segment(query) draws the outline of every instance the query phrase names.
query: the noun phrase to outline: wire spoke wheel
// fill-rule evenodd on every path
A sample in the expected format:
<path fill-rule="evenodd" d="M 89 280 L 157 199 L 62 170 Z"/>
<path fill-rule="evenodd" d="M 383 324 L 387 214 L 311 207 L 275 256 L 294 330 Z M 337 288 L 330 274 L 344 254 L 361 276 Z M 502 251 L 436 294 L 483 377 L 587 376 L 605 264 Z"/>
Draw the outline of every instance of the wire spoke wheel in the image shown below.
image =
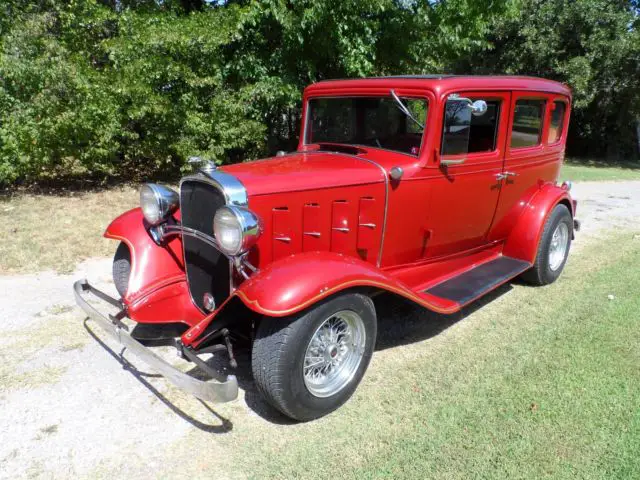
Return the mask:
<path fill-rule="evenodd" d="M 552 234 L 551 243 L 549 249 L 549 268 L 553 271 L 557 271 L 563 263 L 565 258 L 569 242 L 569 230 L 566 223 L 560 222 Z"/>
<path fill-rule="evenodd" d="M 317 329 L 311 338 L 304 357 L 303 372 L 305 386 L 313 396 L 324 398 L 334 395 L 351 382 L 362 360 L 365 348 L 366 336 L 365 326 L 362 319 L 356 312 L 349 310 L 342 310 L 327 318 Z"/>
<path fill-rule="evenodd" d="M 373 354 L 377 331 L 377 324 L 375 307 L 370 297 L 362 293 L 345 292 L 320 302 L 308 310 L 277 321 L 264 317 L 258 327 L 252 351 L 252 370 L 257 388 L 267 401 L 284 414 L 298 421 L 308 421 L 326 415 L 341 406 L 351 397 L 364 375 Z"/>

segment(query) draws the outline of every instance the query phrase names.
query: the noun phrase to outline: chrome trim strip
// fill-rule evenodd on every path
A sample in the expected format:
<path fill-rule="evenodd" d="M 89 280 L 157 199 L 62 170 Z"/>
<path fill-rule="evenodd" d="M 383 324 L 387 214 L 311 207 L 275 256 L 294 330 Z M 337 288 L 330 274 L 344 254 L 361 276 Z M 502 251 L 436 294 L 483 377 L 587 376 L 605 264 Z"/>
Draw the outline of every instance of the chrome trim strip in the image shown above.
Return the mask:
<path fill-rule="evenodd" d="M 381 235 L 381 241 L 376 265 L 379 269 L 381 266 L 384 244 L 387 221 L 389 196 L 389 177 L 386 170 L 378 163 L 372 160 L 354 155 L 339 152 L 323 151 L 317 150 L 313 152 L 335 155 L 351 157 L 371 164 L 379 168 L 383 175 L 385 188 L 385 196 L 383 220 Z"/>
<path fill-rule="evenodd" d="M 91 293 L 105 300 L 101 295 L 107 295 L 92 287 L 85 279 L 74 282 L 74 293 L 76 302 L 84 311 L 90 319 L 94 321 L 109 335 L 176 386 L 202 400 L 216 402 L 227 402 L 236 399 L 238 395 L 238 383 L 235 375 L 228 375 L 223 383 L 214 380 L 203 381 L 189 375 L 174 367 L 132 337 L 120 326 L 107 318 L 86 301 L 82 296 L 86 293 Z"/>
<path fill-rule="evenodd" d="M 184 181 L 198 181 L 209 184 L 220 190 L 224 197 L 227 205 L 231 205 L 248 207 L 248 198 L 246 190 L 243 184 L 234 176 L 227 173 L 216 170 L 208 173 L 202 171 L 195 175 L 183 177 L 180 182 L 180 189 Z"/>
<path fill-rule="evenodd" d="M 236 290 L 233 273 L 234 267 L 232 263 L 234 262 L 230 261 L 229 262 L 229 294 L 231 295 Z"/>
<path fill-rule="evenodd" d="M 180 225 L 168 225 L 164 224 L 160 226 L 161 241 L 164 240 L 172 236 L 185 235 L 198 239 L 215 248 L 230 261 L 233 261 L 233 257 L 229 256 L 222 250 L 220 248 L 215 238 L 194 229 Z"/>

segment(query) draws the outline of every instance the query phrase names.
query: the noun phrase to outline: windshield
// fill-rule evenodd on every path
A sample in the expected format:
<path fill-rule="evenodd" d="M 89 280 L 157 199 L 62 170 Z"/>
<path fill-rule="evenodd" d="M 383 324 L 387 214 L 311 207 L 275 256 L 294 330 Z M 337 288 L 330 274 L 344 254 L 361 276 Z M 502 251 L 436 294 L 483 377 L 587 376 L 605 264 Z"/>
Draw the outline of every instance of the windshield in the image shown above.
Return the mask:
<path fill-rule="evenodd" d="M 366 97 L 314 98 L 309 101 L 305 139 L 305 144 L 334 143 L 352 145 L 362 145 L 392 150 L 418 156 L 424 128 L 401 110 L 395 100 L 390 97 Z M 399 98 L 413 117 L 421 124 L 425 124 L 428 106 L 426 99 Z"/>

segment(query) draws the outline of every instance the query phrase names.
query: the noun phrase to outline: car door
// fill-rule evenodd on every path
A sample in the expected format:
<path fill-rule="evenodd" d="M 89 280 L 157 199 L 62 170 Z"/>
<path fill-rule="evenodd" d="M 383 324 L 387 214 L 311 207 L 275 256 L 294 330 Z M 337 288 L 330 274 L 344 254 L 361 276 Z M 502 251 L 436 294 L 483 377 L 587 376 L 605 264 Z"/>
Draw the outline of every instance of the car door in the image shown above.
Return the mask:
<path fill-rule="evenodd" d="M 561 140 L 566 133 L 566 126 L 569 112 L 568 100 L 561 96 L 538 92 L 513 92 L 510 107 L 511 114 L 504 165 L 504 179 L 493 225 L 489 236 L 489 240 L 500 240 L 506 238 L 530 197 L 538 189 L 540 182 L 556 181 L 564 152 L 564 144 Z"/>
<path fill-rule="evenodd" d="M 510 92 L 496 92 L 468 91 L 449 96 L 443 114 L 439 167 L 434 173 L 429 219 L 430 233 L 426 254 L 427 258 L 448 255 L 480 246 L 487 243 L 487 235 L 493 220 L 500 193 L 500 176 L 502 172 L 506 141 L 510 98 Z M 487 105 L 486 113 L 477 116 L 470 113 L 469 101 L 484 100 Z"/>

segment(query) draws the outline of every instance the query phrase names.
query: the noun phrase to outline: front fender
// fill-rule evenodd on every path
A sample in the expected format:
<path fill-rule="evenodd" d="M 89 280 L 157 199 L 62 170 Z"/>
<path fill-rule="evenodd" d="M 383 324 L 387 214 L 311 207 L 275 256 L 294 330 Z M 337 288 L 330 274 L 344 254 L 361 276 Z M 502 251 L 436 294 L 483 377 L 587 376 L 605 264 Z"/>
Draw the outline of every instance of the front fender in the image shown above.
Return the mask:
<path fill-rule="evenodd" d="M 149 323 L 182 322 L 193 325 L 201 321 L 205 316 L 192 304 L 185 276 L 181 241 L 180 237 L 174 237 L 165 245 L 160 246 L 155 243 L 145 227 L 143 215 L 140 208 L 135 208 L 117 217 L 107 228 L 104 234 L 106 238 L 120 240 L 128 246 L 131 254 L 131 271 L 127 291 L 123 300 L 127 307 L 129 316 L 135 321 Z"/>
<path fill-rule="evenodd" d="M 396 293 L 438 313 L 452 313 L 460 309 L 457 304 L 423 293 L 415 293 L 404 284 L 371 264 L 353 257 L 333 252 L 308 252 L 291 256 L 272 263 L 245 282 L 236 290 L 235 295 L 239 297 L 247 307 L 256 312 L 267 316 L 280 317 L 296 313 L 329 296 L 345 289 L 361 287 L 371 287 Z"/>
<path fill-rule="evenodd" d="M 548 182 L 540 188 L 532 197 L 521 214 L 506 240 L 503 252 L 504 255 L 520 259 L 531 263 L 535 261 L 539 242 L 542 235 L 546 220 L 556 205 L 562 203 L 566 205 L 573 217 L 575 213 L 575 204 L 566 188 Z"/>

